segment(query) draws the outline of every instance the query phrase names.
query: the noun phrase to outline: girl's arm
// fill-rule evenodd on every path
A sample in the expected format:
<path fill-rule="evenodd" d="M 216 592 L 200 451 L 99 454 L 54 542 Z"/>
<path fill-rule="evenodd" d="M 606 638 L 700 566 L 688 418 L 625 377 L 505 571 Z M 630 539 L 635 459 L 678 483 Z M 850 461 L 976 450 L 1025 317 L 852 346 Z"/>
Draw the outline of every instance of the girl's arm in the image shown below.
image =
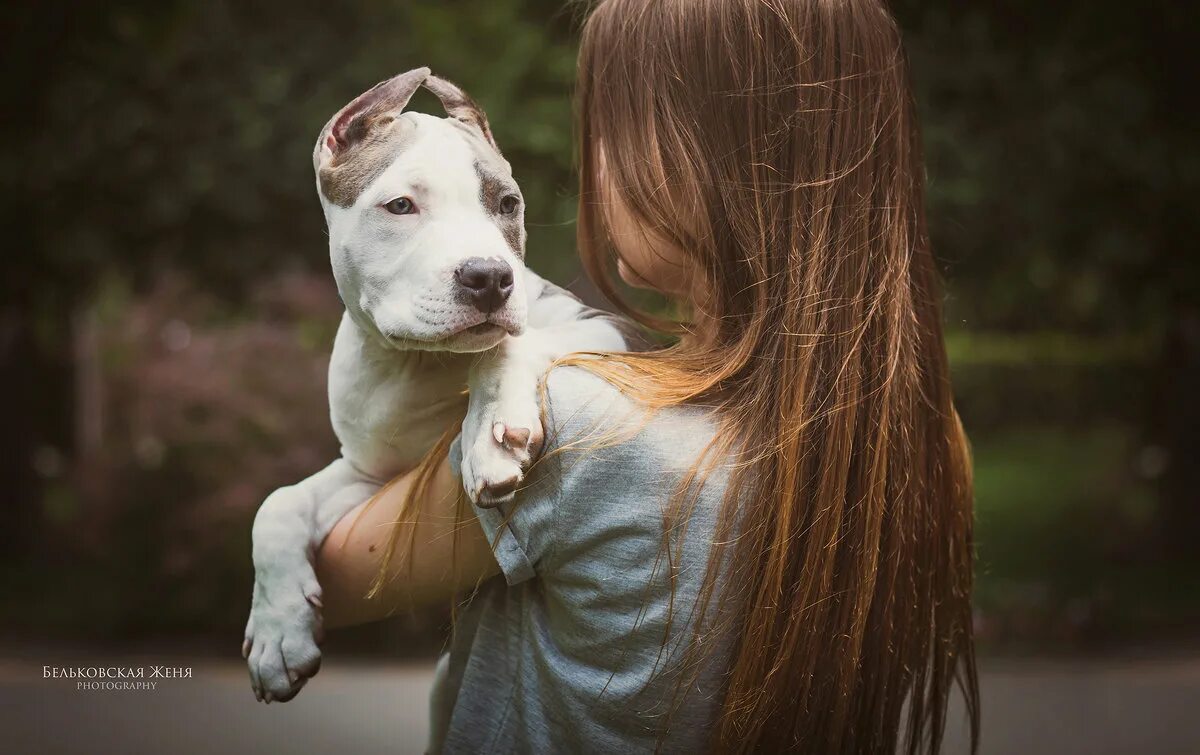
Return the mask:
<path fill-rule="evenodd" d="M 408 472 L 381 492 L 372 503 L 359 505 L 340 520 L 320 548 L 317 558 L 317 575 L 322 589 L 324 622 L 327 627 L 354 625 L 382 619 L 414 606 L 448 600 L 500 571 L 490 545 L 471 508 L 457 504 L 462 487 L 451 471 L 449 462 L 443 457 L 425 491 L 407 513 L 401 510 L 417 473 Z M 394 527 L 399 527 L 395 550 L 388 566 L 382 588 L 375 596 L 367 597 L 384 561 Z"/>

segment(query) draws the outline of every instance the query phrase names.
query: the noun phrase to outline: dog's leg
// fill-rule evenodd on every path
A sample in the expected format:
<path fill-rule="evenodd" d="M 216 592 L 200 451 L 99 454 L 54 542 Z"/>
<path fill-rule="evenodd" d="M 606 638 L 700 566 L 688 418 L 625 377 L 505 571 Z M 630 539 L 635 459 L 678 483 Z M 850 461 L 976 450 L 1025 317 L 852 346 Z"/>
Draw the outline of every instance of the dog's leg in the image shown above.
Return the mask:
<path fill-rule="evenodd" d="M 321 590 L 314 571 L 315 552 L 342 516 L 377 492 L 378 483 L 365 477 L 344 459 L 338 459 L 326 468 L 295 485 L 274 491 L 261 506 L 253 524 L 253 556 L 256 579 L 243 647 L 256 697 L 266 702 L 290 700 L 319 669 L 321 660 Z"/>
<path fill-rule="evenodd" d="M 520 336 L 506 338 L 495 348 L 481 355 L 469 375 L 469 408 L 463 423 L 461 472 L 464 489 L 472 501 L 482 506 L 495 506 L 510 500 L 532 458 L 539 450 L 543 439 L 538 394 L 539 381 L 556 358 L 575 351 L 618 351 L 626 349 L 626 340 L 616 319 L 611 316 L 595 316 L 543 327 L 530 327 Z"/>

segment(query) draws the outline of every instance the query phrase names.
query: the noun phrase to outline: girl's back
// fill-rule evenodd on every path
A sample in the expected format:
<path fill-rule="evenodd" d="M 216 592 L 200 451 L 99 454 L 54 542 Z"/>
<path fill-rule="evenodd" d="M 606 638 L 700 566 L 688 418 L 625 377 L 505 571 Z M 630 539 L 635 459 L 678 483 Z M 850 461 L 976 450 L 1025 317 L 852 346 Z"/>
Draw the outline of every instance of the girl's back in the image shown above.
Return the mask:
<path fill-rule="evenodd" d="M 451 752 L 624 752 L 654 750 L 661 733 L 670 728 L 665 744 L 668 751 L 697 752 L 705 749 L 723 698 L 722 671 L 729 661 L 729 643 L 710 636 L 703 659 L 687 657 L 697 599 L 703 584 L 725 485 L 724 466 L 717 462 L 666 555 L 663 551 L 664 524 L 671 496 L 710 441 L 716 424 L 709 409 L 684 405 L 655 413 L 646 422 L 641 408 L 606 381 L 579 367 L 558 367 L 548 375 L 547 448 L 515 505 L 475 511 L 496 549 L 504 580 L 483 585 L 467 611 L 456 620 L 447 679 L 435 696 L 436 719 L 449 720 L 444 749 Z M 690 674 L 687 696 L 674 697 L 680 674 Z M 459 453 L 456 442 L 449 454 L 454 465 Z"/>

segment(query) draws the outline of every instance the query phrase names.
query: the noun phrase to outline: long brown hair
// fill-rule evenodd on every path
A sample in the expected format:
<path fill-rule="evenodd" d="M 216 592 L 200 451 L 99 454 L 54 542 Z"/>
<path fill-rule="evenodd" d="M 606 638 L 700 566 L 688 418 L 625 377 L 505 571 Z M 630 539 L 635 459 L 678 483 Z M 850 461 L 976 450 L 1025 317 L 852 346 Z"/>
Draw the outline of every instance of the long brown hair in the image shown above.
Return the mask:
<path fill-rule="evenodd" d="M 641 227 L 690 256 L 705 293 L 695 320 L 713 323 L 712 331 L 656 352 L 571 360 L 599 373 L 653 409 L 700 400 L 716 405 L 722 428 L 708 457 L 735 459 L 717 535 L 713 560 L 731 563 L 727 593 L 739 601 L 737 644 L 713 747 L 722 751 L 877 752 L 939 750 L 953 682 L 964 691 L 974 746 L 977 741 L 978 699 L 971 624 L 972 492 L 969 451 L 952 399 L 941 324 L 940 285 L 926 230 L 923 164 L 906 63 L 895 21 L 879 0 L 604 0 L 584 25 L 578 68 L 581 189 L 579 239 L 585 267 L 602 291 L 628 314 L 654 328 L 670 325 L 628 303 L 614 280 L 602 199 L 614 191 Z M 717 572 L 710 564 L 701 603 L 712 599 Z"/>

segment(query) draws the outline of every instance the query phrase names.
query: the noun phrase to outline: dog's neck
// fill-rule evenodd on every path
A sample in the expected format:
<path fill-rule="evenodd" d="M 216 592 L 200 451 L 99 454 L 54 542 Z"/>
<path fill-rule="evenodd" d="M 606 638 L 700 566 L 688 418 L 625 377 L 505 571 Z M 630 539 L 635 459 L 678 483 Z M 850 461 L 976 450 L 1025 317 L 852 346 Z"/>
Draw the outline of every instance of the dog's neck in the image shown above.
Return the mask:
<path fill-rule="evenodd" d="M 365 332 L 348 315 L 343 318 L 334 347 L 329 370 L 329 399 L 334 429 L 342 445 L 343 456 L 366 474 L 384 479 L 413 466 L 447 429 L 460 422 L 466 405 L 467 376 L 475 354 L 397 349 L 388 345 L 376 334 Z"/>

